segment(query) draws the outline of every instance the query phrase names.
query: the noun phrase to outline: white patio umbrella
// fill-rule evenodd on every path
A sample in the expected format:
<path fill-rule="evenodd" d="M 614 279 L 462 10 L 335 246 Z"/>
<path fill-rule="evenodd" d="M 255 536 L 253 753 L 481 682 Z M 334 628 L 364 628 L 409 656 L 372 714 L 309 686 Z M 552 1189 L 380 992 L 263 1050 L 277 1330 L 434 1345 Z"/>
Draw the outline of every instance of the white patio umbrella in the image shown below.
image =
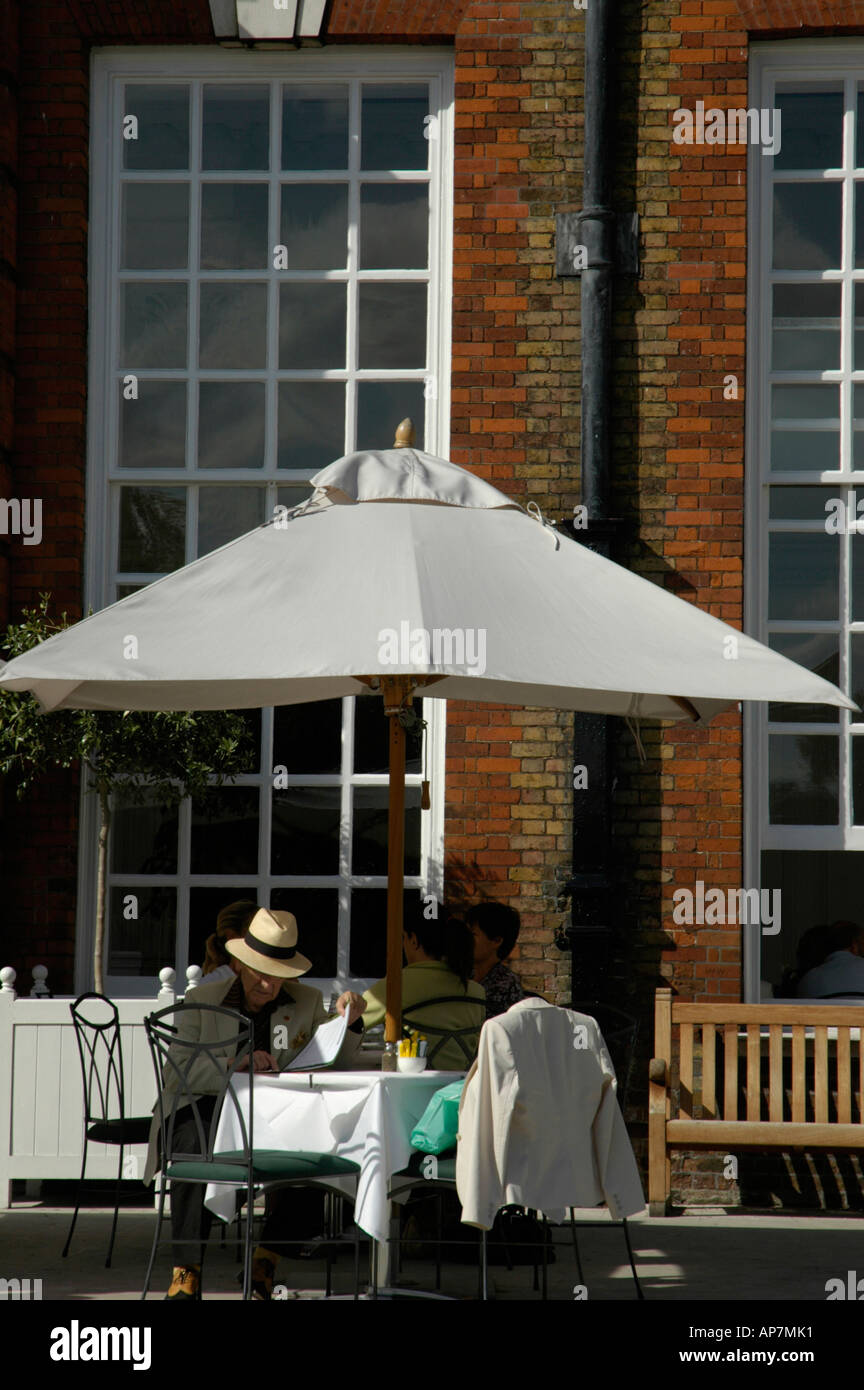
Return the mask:
<path fill-rule="evenodd" d="M 477 700 L 654 718 L 706 720 L 736 701 L 758 699 L 857 708 L 836 687 L 756 641 L 568 538 L 473 474 L 443 459 L 405 447 L 346 455 L 316 475 L 311 500 L 79 623 L 0 668 L 0 689 L 31 691 L 46 711 L 62 708 L 165 710 L 276 706 L 381 691 L 390 723 L 387 1041 L 396 1042 L 400 1014 L 405 743 L 398 715 L 416 691 L 430 697 Z"/>

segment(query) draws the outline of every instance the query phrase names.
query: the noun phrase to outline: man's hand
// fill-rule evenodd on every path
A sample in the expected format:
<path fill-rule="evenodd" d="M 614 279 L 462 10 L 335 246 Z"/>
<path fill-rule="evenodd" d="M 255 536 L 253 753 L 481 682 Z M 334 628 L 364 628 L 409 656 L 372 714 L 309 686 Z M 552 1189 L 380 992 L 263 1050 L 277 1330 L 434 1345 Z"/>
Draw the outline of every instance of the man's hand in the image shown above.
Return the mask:
<path fill-rule="evenodd" d="M 351 991 L 346 991 L 336 1000 L 336 1009 L 341 1014 L 347 1014 L 349 1028 L 363 1013 L 367 1006 L 366 1000 L 360 995 Z"/>
<path fill-rule="evenodd" d="M 254 1052 L 252 1058 L 254 1073 L 278 1070 L 278 1064 L 271 1054 L 263 1050 Z M 247 1056 L 237 1067 L 237 1072 L 249 1071 L 249 1060 Z M 229 1059 L 228 1066 L 232 1065 L 233 1059 Z"/>

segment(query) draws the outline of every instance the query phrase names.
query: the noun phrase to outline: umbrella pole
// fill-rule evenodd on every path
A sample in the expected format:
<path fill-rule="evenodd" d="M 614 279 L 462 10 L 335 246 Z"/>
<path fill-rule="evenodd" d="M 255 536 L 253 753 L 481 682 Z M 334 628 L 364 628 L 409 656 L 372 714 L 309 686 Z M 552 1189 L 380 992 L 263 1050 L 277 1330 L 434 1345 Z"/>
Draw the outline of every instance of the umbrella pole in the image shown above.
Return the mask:
<path fill-rule="evenodd" d="M 399 711 L 409 705 L 413 682 L 410 677 L 385 677 L 380 680 L 385 712 L 389 719 L 388 880 L 386 982 L 385 1044 L 393 1044 L 386 1052 L 394 1053 L 401 1034 L 401 988 L 403 919 L 405 774 L 406 756 L 405 731 L 398 717 Z"/>

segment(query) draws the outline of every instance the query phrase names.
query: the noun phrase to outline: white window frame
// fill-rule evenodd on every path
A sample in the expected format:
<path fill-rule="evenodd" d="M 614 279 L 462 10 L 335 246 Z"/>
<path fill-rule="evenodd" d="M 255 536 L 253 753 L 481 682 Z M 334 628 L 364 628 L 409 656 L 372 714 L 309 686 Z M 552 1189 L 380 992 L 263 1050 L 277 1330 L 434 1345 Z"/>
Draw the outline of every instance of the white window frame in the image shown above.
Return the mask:
<path fill-rule="evenodd" d="M 89 274 L 89 352 L 85 606 L 98 610 L 113 599 L 112 573 L 119 509 L 109 484 L 123 480 L 125 471 L 106 468 L 106 428 L 116 429 L 117 396 L 109 353 L 117 319 L 116 286 L 111 256 L 118 230 L 110 226 L 114 183 L 120 164 L 119 141 L 111 142 L 111 121 L 119 131 L 123 85 L 126 81 L 180 83 L 204 79 L 275 83 L 293 77 L 312 83 L 326 78 L 430 83 L 430 111 L 438 113 L 437 130 L 429 142 L 430 231 L 426 370 L 420 376 L 435 378 L 435 390 L 426 394 L 425 449 L 445 457 L 449 451 L 450 351 L 452 332 L 453 141 L 454 65 L 452 50 L 397 45 L 380 48 L 350 47 L 277 52 L 191 47 L 95 50 L 91 60 L 91 172 Z M 421 891 L 443 896 L 446 701 L 431 699 L 422 703 L 428 727 L 428 769 L 431 782 L 431 810 L 421 813 Z M 80 805 L 75 970 L 76 990 L 85 989 L 91 981 L 96 898 L 97 805 L 82 789 Z M 177 989 L 183 989 L 188 948 L 188 866 L 178 865 L 177 883 L 179 904 L 175 960 L 163 962 L 177 971 Z M 268 484 L 268 491 L 308 477 L 308 471 L 214 471 L 211 483 Z M 371 983 L 348 974 L 347 938 L 340 930 L 337 977 L 309 980 L 327 993 L 344 984 L 356 988 Z M 156 989 L 155 978 L 106 976 L 106 990 L 120 997 Z M 160 470 L 151 481 L 192 487 L 205 481 L 200 473 Z M 359 371 L 356 379 L 418 377 L 417 371 Z M 417 272 L 366 272 L 363 278 L 417 280 Z M 187 802 L 180 809 L 180 844 L 188 843 L 190 808 Z M 264 768 L 259 776 L 239 777 L 236 786 L 268 779 Z M 258 180 L 279 183 L 281 172 L 273 167 Z M 270 823 L 269 801 L 262 797 L 262 822 Z M 187 526 L 187 559 L 195 537 Z M 387 780 L 363 775 L 364 786 Z M 346 410 L 346 431 L 351 428 L 351 400 Z M 364 879 L 353 875 L 349 883 L 361 887 Z M 272 876 L 260 879 L 263 888 L 270 889 Z M 158 887 L 159 876 L 148 877 L 148 882 Z M 137 474 L 128 473 L 129 484 L 139 480 Z"/>
<path fill-rule="evenodd" d="M 803 482 L 802 475 L 769 473 L 769 421 L 768 378 L 771 328 L 769 268 L 771 263 L 769 194 L 773 161 L 755 144 L 748 151 L 747 225 L 748 229 L 747 354 L 745 449 L 745 557 L 744 630 L 767 642 L 768 536 L 769 482 Z M 767 704 L 746 702 L 743 719 L 743 812 L 744 882 L 748 887 L 761 885 L 761 852 L 767 850 L 864 850 L 864 826 L 769 826 Z M 864 39 L 793 40 L 752 44 L 749 55 L 749 107 L 773 109 L 776 83 L 846 82 L 846 95 L 864 79 Z M 760 1002 L 761 935 L 753 930 L 743 933 L 744 1000 Z M 851 315 L 842 324 L 841 369 L 822 374 L 827 383 L 853 380 L 864 384 L 864 372 L 852 372 L 853 322 Z M 822 483 L 864 487 L 864 470 L 843 469 L 821 472 Z M 842 821 L 849 822 L 851 788 L 846 759 L 841 756 L 838 792 Z M 864 724 L 842 709 L 836 733 L 841 750 L 851 731 L 864 732 Z M 844 204 L 844 243 L 854 232 L 854 208 L 848 196 Z M 841 455 L 847 457 L 848 414 L 841 397 Z M 840 641 L 840 684 L 847 680 L 847 647 Z M 783 728 L 789 732 L 819 733 L 819 726 L 787 724 Z M 864 274 L 846 268 L 833 282 L 864 279 Z M 850 537 L 837 536 L 844 557 Z M 863 167 L 860 131 L 857 168 Z M 845 584 L 845 564 L 841 562 L 841 595 Z M 808 626 L 815 631 L 831 625 L 814 622 Z M 844 183 L 851 173 L 851 166 L 844 165 Z M 864 631 L 864 624 L 855 623 L 852 631 Z M 844 160 L 849 146 L 844 140 Z"/>

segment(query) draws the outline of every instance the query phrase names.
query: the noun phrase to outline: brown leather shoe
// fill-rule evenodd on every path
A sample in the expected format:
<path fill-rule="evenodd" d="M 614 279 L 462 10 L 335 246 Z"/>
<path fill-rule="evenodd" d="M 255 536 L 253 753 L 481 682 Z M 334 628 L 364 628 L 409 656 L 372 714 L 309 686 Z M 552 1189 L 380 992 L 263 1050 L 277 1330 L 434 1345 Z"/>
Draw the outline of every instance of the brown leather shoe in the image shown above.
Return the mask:
<path fill-rule="evenodd" d="M 174 1267 L 172 1281 L 165 1301 L 196 1301 L 201 1299 L 200 1276 L 200 1266 L 193 1266 L 189 1267 Z"/>

